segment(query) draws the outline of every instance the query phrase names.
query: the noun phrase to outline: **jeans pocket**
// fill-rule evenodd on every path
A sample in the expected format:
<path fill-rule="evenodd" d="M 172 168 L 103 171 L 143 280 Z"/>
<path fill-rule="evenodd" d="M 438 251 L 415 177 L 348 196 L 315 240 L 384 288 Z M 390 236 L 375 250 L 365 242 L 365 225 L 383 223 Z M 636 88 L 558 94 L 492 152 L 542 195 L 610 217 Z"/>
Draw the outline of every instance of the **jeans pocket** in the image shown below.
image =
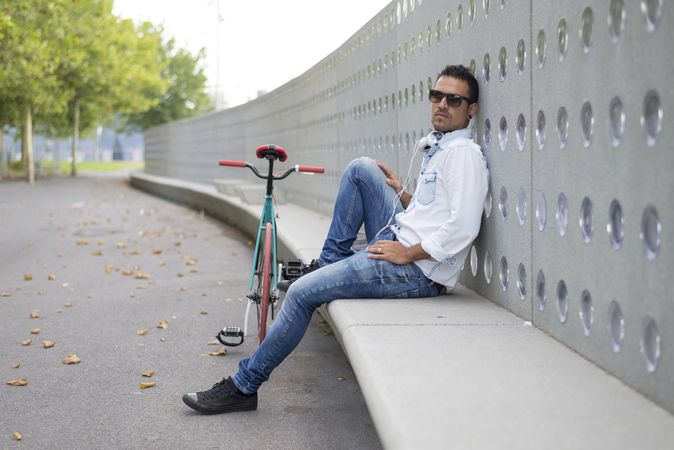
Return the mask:
<path fill-rule="evenodd" d="M 434 199 L 437 179 L 437 175 L 434 171 L 433 173 L 425 173 L 421 175 L 420 185 L 419 190 L 417 201 L 423 205 L 427 205 L 431 203 Z"/>

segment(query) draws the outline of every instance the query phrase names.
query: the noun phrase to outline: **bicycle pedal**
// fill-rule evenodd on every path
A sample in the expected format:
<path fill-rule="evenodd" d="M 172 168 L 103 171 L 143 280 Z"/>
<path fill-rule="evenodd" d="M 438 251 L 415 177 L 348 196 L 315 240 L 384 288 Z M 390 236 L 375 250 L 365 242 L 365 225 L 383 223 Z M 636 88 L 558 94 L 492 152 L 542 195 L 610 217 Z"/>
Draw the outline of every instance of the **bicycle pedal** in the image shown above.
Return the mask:
<path fill-rule="evenodd" d="M 216 336 L 217 340 L 226 346 L 237 346 L 242 344 L 244 339 L 244 334 L 240 327 L 224 327 Z M 236 340 L 227 340 L 231 338 L 238 339 L 238 343 Z"/>
<path fill-rule="evenodd" d="M 283 274 L 285 279 L 287 280 L 300 277 L 302 274 L 303 269 L 305 265 L 303 264 L 302 260 L 296 259 L 291 259 L 286 262 L 283 270 Z"/>

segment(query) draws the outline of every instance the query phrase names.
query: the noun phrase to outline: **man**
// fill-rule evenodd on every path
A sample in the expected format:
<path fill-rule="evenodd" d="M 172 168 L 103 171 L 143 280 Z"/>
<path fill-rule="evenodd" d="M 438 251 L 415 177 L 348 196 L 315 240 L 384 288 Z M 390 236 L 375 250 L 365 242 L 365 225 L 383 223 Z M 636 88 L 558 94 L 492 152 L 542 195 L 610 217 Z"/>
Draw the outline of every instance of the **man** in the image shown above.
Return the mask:
<path fill-rule="evenodd" d="M 309 270 L 289 287 L 280 312 L 264 341 L 253 355 L 239 363 L 239 370 L 233 377 L 225 378 L 207 391 L 187 394 L 182 398 L 188 406 L 203 413 L 212 414 L 257 409 L 257 389 L 301 341 L 316 307 L 338 298 L 401 298 L 434 297 L 446 289 L 451 290 L 457 282 L 461 265 L 479 231 L 484 201 L 488 186 L 488 173 L 485 159 L 467 127 L 478 111 L 478 83 L 468 69 L 462 66 L 447 66 L 438 76 L 433 90 L 429 93 L 434 131 L 428 136 L 431 146 L 425 150 L 414 196 L 407 193 L 399 180 L 389 168 L 369 158 L 357 158 L 346 167 L 337 197 L 330 229 L 319 259 L 313 262 Z M 355 253 L 351 247 L 362 224 L 369 244 L 365 250 Z"/>

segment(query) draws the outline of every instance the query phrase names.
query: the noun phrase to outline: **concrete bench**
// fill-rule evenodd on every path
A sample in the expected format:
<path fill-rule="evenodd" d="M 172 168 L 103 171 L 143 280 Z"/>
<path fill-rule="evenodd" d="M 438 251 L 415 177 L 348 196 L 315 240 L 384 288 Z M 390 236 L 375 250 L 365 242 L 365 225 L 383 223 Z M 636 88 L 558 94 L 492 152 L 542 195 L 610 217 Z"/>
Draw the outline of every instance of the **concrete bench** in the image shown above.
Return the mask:
<path fill-rule="evenodd" d="M 636 448 L 671 449 L 674 441 L 674 417 L 614 377 L 519 317 L 460 285 L 452 294 L 430 299 L 385 300 L 381 299 L 336 300 L 320 310 L 331 325 L 354 370 L 384 447 L 398 449 L 632 449 Z M 130 182 L 140 188 L 204 210 L 251 234 L 257 229 L 260 205 L 251 205 L 234 196 L 218 193 L 213 186 L 135 173 Z M 329 223 L 329 218 L 292 204 L 285 204 L 279 222 L 279 253 L 284 258 L 295 256 L 307 261 L 319 254 Z"/>

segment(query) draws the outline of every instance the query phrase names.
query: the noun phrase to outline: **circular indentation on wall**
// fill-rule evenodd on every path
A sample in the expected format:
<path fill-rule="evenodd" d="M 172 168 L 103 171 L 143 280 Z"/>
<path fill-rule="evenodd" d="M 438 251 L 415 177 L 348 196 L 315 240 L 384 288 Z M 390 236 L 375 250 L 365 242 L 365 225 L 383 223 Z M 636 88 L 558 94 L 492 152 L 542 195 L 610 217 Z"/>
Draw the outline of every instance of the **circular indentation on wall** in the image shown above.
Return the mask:
<path fill-rule="evenodd" d="M 656 209 L 652 205 L 648 205 L 644 211 L 642 218 L 640 235 L 646 255 L 647 260 L 654 260 L 659 253 L 661 242 L 661 234 L 662 226 Z"/>
<path fill-rule="evenodd" d="M 524 114 L 519 114 L 517 120 L 516 133 L 516 137 L 517 145 L 520 152 L 525 148 L 527 132 L 526 127 L 526 120 Z"/>
<path fill-rule="evenodd" d="M 647 371 L 651 373 L 655 372 L 661 353 L 661 338 L 655 321 L 652 317 L 648 316 L 642 320 L 640 347 L 641 354 L 643 358 Z"/>
<path fill-rule="evenodd" d="M 516 286 L 518 295 L 521 301 L 526 299 L 526 268 L 521 262 L 518 266 L 518 276 Z"/>
<path fill-rule="evenodd" d="M 484 54 L 483 63 L 483 77 L 485 84 L 488 84 L 490 80 L 490 57 L 489 53 Z"/>
<path fill-rule="evenodd" d="M 560 149 L 564 149 L 566 146 L 568 138 L 568 115 L 565 107 L 560 107 L 558 111 L 557 118 L 557 133 L 559 141 Z"/>
<path fill-rule="evenodd" d="M 471 25 L 473 25 L 475 20 L 476 14 L 476 9 L 475 0 L 469 0 L 469 6 L 468 13 Z"/>
<path fill-rule="evenodd" d="M 402 12 L 403 18 L 407 18 L 408 6 L 407 0 L 403 0 Z"/>
<path fill-rule="evenodd" d="M 442 25 L 440 20 L 436 21 L 435 34 L 436 43 L 439 44 L 441 41 L 442 29 Z"/>
<path fill-rule="evenodd" d="M 516 52 L 516 65 L 518 74 L 522 74 L 524 72 L 526 59 L 526 49 L 524 40 L 520 39 L 518 42 Z"/>
<path fill-rule="evenodd" d="M 501 187 L 499 198 L 499 210 L 501 213 L 501 217 L 504 222 L 507 220 L 508 212 L 508 195 L 507 190 L 504 185 Z"/>
<path fill-rule="evenodd" d="M 658 93 L 652 89 L 646 95 L 644 99 L 643 108 L 641 119 L 641 123 L 648 146 L 655 146 L 658 136 L 662 129 L 663 112 Z"/>
<path fill-rule="evenodd" d="M 451 34 L 452 22 L 451 12 L 448 12 L 446 17 L 446 21 L 445 25 L 446 31 L 448 38 Z"/>
<path fill-rule="evenodd" d="M 483 7 L 485 15 L 485 17 L 487 17 L 489 13 L 490 5 L 490 0 L 483 0 Z"/>
<path fill-rule="evenodd" d="M 492 208 L 492 198 L 491 187 L 489 187 L 484 203 L 484 209 L 485 217 L 488 219 L 490 216 Z"/>
<path fill-rule="evenodd" d="M 478 267 L 478 259 L 476 247 L 473 245 L 471 249 L 470 258 L 470 262 L 471 272 L 474 277 L 477 275 Z"/>
<path fill-rule="evenodd" d="M 483 265 L 483 269 L 485 277 L 487 284 L 490 284 L 492 275 L 492 262 L 491 257 L 489 251 L 485 251 L 485 257 Z"/>
<path fill-rule="evenodd" d="M 619 305 L 616 301 L 612 301 L 609 306 L 608 317 L 608 330 L 611 338 L 612 350 L 617 353 L 621 350 L 624 339 L 624 321 L 621 309 Z"/>
<path fill-rule="evenodd" d="M 503 115 L 500 120 L 499 127 L 499 142 L 501 151 L 505 151 L 507 147 L 508 137 L 508 127 L 506 118 Z"/>
<path fill-rule="evenodd" d="M 580 304 L 580 309 L 579 314 L 581 323 L 585 337 L 591 334 L 592 325 L 594 320 L 594 308 L 591 296 L 588 290 L 584 290 L 581 295 Z"/>
<path fill-rule="evenodd" d="M 537 115 L 537 124 L 535 132 L 537 144 L 539 149 L 543 149 L 545 144 L 546 134 L 546 120 L 544 112 L 540 109 Z"/>
<path fill-rule="evenodd" d="M 508 264 L 507 260 L 505 256 L 503 256 L 500 261 L 500 271 L 499 276 L 503 292 L 506 292 L 508 287 L 509 281 L 509 271 Z"/>
<path fill-rule="evenodd" d="M 617 199 L 614 199 L 611 203 L 609 209 L 609 219 L 607 225 L 607 230 L 611 246 L 615 251 L 621 248 L 624 236 L 623 225 L 624 225 L 621 205 Z"/>
<path fill-rule="evenodd" d="M 522 187 L 518 192 L 516 206 L 516 211 L 520 225 L 524 225 L 526 220 L 527 210 L 527 204 L 526 193 Z"/>
<path fill-rule="evenodd" d="M 544 66 L 546 57 L 546 38 L 544 30 L 540 29 L 537 36 L 537 44 L 535 49 L 535 53 L 538 61 L 538 66 L 541 70 Z"/>
<path fill-rule="evenodd" d="M 648 31 L 653 32 L 659 24 L 661 18 L 662 10 L 662 0 L 641 0 L 641 9 L 644 16 L 645 21 L 646 25 Z"/>
<path fill-rule="evenodd" d="M 402 15 L 402 7 L 400 1 L 398 1 L 396 7 L 396 18 L 397 24 L 399 24 L 401 23 Z"/>
<path fill-rule="evenodd" d="M 564 193 L 560 193 L 557 202 L 556 219 L 560 236 L 565 236 L 568 224 L 568 204 L 567 199 Z"/>
<path fill-rule="evenodd" d="M 589 101 L 587 101 L 582 104 L 580 117 L 581 119 L 581 125 L 583 137 L 583 145 L 585 148 L 589 148 L 592 142 L 593 135 L 594 131 L 594 118 L 593 114 L 592 107 Z"/>
<path fill-rule="evenodd" d="M 544 193 L 539 190 L 536 199 L 536 212 L 535 210 L 536 219 L 539 231 L 543 231 L 545 229 L 546 221 L 546 216 L 547 212 L 546 207 L 546 201 Z"/>
<path fill-rule="evenodd" d="M 472 75 L 475 76 L 476 76 L 476 63 L 474 59 L 471 59 L 469 66 L 469 69 Z"/>
<path fill-rule="evenodd" d="M 457 32 L 461 32 L 462 31 L 463 19 L 463 10 L 462 5 L 458 5 L 456 16 L 456 22 Z"/>
<path fill-rule="evenodd" d="M 547 300 L 545 285 L 545 277 L 543 272 L 541 268 L 537 274 L 536 283 L 536 298 L 539 310 L 539 311 L 543 311 L 545 307 Z"/>
<path fill-rule="evenodd" d="M 580 35 L 582 51 L 586 54 L 590 52 L 590 50 L 592 43 L 592 37 L 593 15 L 592 9 L 588 6 L 583 12 L 581 20 L 581 24 L 579 32 Z"/>
<path fill-rule="evenodd" d="M 609 31 L 610 38 L 613 43 L 617 43 L 621 41 L 624 30 L 625 24 L 626 13 L 623 0 L 611 0 L 608 19 Z"/>
<path fill-rule="evenodd" d="M 560 62 L 564 60 L 567 54 L 568 50 L 568 35 L 567 24 L 565 19 L 561 19 L 558 25 L 557 32 L 558 44 L 559 58 Z"/>
<path fill-rule="evenodd" d="M 499 54 L 499 61 L 498 66 L 499 78 L 502 83 L 505 80 L 507 72 L 507 53 L 505 47 L 501 47 Z"/>
<path fill-rule="evenodd" d="M 581 235 L 585 243 L 590 243 L 592 239 L 593 233 L 593 206 L 591 201 L 588 197 L 584 197 L 581 206 L 580 217 L 579 222 L 581 231 Z"/>
<path fill-rule="evenodd" d="M 625 127 L 625 115 L 623 105 L 619 97 L 612 97 L 609 107 L 609 136 L 612 147 L 617 147 L 621 142 Z"/>
<path fill-rule="evenodd" d="M 566 323 L 568 316 L 568 292 L 566 284 L 564 280 L 560 280 L 557 285 L 557 290 L 556 288 L 557 296 L 557 305 L 558 317 L 561 323 Z"/>
<path fill-rule="evenodd" d="M 489 152 L 491 148 L 491 124 L 489 119 L 487 118 L 485 121 L 483 131 L 483 143 L 485 152 Z"/>

